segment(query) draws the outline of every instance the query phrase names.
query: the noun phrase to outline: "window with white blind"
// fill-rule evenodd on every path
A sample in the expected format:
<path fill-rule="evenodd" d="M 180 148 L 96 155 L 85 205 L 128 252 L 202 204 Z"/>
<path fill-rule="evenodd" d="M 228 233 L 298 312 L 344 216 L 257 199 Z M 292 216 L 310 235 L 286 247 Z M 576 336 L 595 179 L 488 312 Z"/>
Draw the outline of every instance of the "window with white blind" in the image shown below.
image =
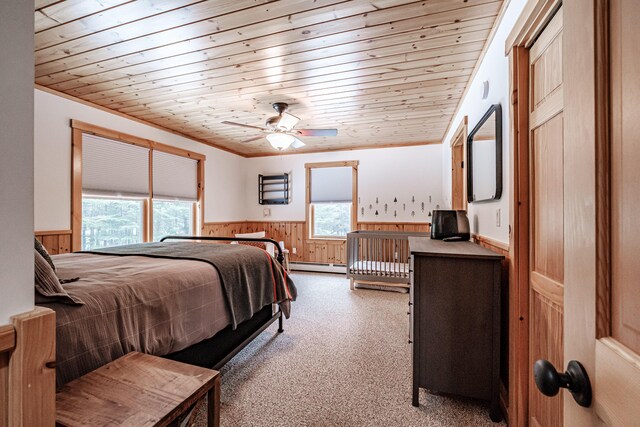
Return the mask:
<path fill-rule="evenodd" d="M 82 249 L 87 250 L 104 247 L 144 242 L 144 201 L 149 195 L 149 149 L 92 135 L 86 134 L 83 138 L 82 163 Z"/>
<path fill-rule="evenodd" d="M 82 189 L 84 195 L 119 197 L 148 197 L 149 191 L 149 149 L 92 135 L 86 134 L 83 137 L 82 164 Z"/>
<path fill-rule="evenodd" d="M 201 208 L 198 203 L 199 172 L 204 156 L 125 135 L 118 134 L 118 140 L 83 132 L 80 136 L 81 141 L 74 132 L 74 146 L 79 145 L 82 150 L 74 150 L 74 181 L 78 179 L 77 171 L 81 171 L 82 194 L 78 195 L 74 184 L 73 209 L 82 211 L 81 221 L 73 220 L 72 229 L 82 237 L 74 242 L 74 250 L 89 249 L 158 240 L 167 235 L 196 235 L 198 213 Z M 123 142 L 121 137 L 129 138 L 136 143 Z M 81 199 L 78 207 L 76 199 Z M 108 134 L 113 131 L 103 130 Z"/>
<path fill-rule="evenodd" d="M 158 241 L 163 237 L 169 235 L 189 235 L 194 233 L 194 205 L 197 201 L 197 172 L 198 160 L 191 159 L 155 150 L 153 154 L 153 198 L 152 202 L 153 234 L 154 241 Z"/>
<path fill-rule="evenodd" d="M 310 238 L 321 238 L 335 239 L 345 238 L 347 233 L 355 228 L 355 216 L 356 208 L 354 195 L 356 191 L 356 184 L 355 180 L 357 168 L 357 162 L 338 162 L 339 167 L 333 163 L 307 165 L 307 177 L 309 181 L 308 201 L 309 207 L 309 215 L 308 219 Z"/>
<path fill-rule="evenodd" d="M 155 150 L 153 152 L 153 199 L 178 200 L 194 202 L 197 200 L 197 171 L 198 161 L 196 160 Z"/>

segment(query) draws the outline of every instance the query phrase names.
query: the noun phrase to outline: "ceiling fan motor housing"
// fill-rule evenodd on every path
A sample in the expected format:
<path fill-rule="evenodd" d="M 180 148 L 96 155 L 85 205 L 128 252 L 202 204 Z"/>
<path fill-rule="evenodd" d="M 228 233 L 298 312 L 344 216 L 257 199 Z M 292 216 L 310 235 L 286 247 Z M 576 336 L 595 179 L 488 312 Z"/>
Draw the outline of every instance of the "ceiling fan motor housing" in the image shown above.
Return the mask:
<path fill-rule="evenodd" d="M 288 105 L 287 103 L 279 102 L 275 102 L 277 103 L 273 103 L 272 106 L 276 112 L 280 115 L 287 111 L 288 107 Z"/>
<path fill-rule="evenodd" d="M 266 121 L 266 127 L 272 130 L 278 130 L 285 129 L 281 126 L 278 126 L 283 114 L 287 111 L 288 107 L 287 103 L 280 102 L 276 102 L 271 105 L 278 114 L 278 116 L 269 117 Z"/>

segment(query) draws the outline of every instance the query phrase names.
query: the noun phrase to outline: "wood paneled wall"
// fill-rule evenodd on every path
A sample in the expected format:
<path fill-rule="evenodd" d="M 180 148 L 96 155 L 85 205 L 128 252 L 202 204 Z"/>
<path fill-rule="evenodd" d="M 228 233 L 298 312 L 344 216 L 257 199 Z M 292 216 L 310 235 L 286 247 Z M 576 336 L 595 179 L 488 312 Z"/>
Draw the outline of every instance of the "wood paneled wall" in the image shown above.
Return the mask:
<path fill-rule="evenodd" d="M 290 262 L 310 262 L 342 264 L 346 263 L 346 240 L 333 240 L 311 239 L 307 238 L 305 221 L 239 221 L 241 222 L 205 223 L 203 235 L 232 237 L 236 234 L 266 231 L 266 236 L 277 241 L 284 241 L 285 246 L 290 252 Z M 427 232 L 431 229 L 429 223 L 384 223 L 363 222 L 358 223 L 357 230 L 404 231 Z M 293 254 L 293 248 L 297 250 Z"/>
<path fill-rule="evenodd" d="M 57 231 L 37 231 L 34 233 L 36 238 L 40 241 L 50 254 L 57 254 L 70 253 L 71 251 L 72 234 L 71 230 L 59 230 Z"/>

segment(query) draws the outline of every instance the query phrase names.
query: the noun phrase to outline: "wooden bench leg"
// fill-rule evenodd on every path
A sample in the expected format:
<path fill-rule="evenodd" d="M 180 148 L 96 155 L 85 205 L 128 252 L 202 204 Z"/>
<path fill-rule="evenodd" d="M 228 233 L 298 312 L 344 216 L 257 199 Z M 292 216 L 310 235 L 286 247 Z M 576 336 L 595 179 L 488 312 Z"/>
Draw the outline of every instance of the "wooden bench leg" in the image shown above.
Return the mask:
<path fill-rule="evenodd" d="M 214 379 L 214 387 L 209 391 L 207 395 L 208 401 L 208 415 L 207 417 L 208 421 L 207 423 L 208 427 L 219 427 L 220 423 L 220 375 Z"/>

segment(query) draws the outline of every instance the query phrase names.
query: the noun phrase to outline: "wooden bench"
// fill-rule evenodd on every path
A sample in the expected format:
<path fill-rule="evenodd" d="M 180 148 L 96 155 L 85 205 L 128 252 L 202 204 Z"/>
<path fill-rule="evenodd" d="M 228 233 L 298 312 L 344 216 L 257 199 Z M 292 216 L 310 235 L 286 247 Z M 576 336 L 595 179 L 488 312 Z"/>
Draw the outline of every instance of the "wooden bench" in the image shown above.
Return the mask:
<path fill-rule="evenodd" d="M 216 371 L 136 352 L 132 352 L 63 386 L 56 395 L 56 425 L 65 426 L 93 426 L 116 425 L 143 426 L 166 426 L 187 416 L 191 409 L 206 395 L 208 400 L 208 426 L 219 426 L 220 390 L 220 374 Z"/>

